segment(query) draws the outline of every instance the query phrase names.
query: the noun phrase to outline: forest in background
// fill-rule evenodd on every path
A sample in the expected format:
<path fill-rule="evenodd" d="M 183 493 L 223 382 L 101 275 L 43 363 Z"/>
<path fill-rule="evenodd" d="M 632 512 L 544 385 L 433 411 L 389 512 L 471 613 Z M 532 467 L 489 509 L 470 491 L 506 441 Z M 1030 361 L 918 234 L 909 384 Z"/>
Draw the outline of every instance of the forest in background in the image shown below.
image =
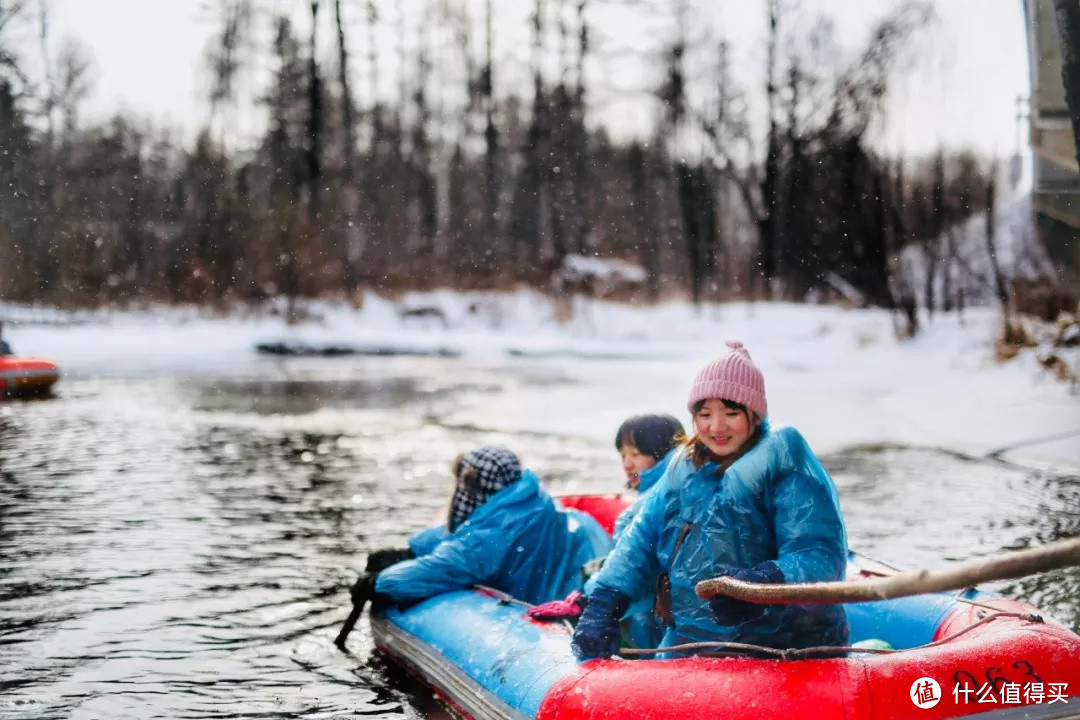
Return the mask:
<path fill-rule="evenodd" d="M 916 307 L 946 311 L 982 298 L 1005 302 L 1018 267 L 997 261 L 994 206 L 1002 194 L 1000 162 L 962 150 L 943 150 L 927 157 L 886 157 L 873 149 L 873 129 L 888 109 L 890 82 L 934 17 L 926 3 L 900 2 L 876 25 L 864 47 L 843 52 L 827 18 L 807 26 L 794 1 L 761 0 L 768 30 L 762 41 L 766 65 L 754 73 L 734 65 L 727 40 L 697 31 L 689 1 L 531 0 L 529 83 L 505 81 L 493 49 L 492 1 L 426 0 L 419 25 L 407 28 L 392 3 L 346 0 L 304 0 L 306 24 L 260 0 L 216 0 L 207 3 L 215 35 L 207 50 L 207 124 L 188 147 L 173 134 L 122 115 L 87 127 L 78 120 L 92 81 L 91 57 L 76 40 L 46 59 L 44 80 L 30 81 L 10 37 L 17 26 L 48 34 L 48 2 L 0 2 L 0 249 L 0 298 L 75 308 L 149 301 L 219 305 L 277 297 L 354 296 L 359 289 L 508 288 L 520 282 L 545 289 L 568 254 L 628 260 L 646 270 L 643 300 L 687 295 L 695 301 L 743 298 L 803 300 L 842 292 L 902 312 L 914 326 Z M 595 5 L 615 3 L 626 13 L 665 14 L 674 31 L 665 39 L 651 96 L 640 101 L 653 129 L 648 137 L 622 142 L 590 119 L 590 68 L 619 61 L 593 48 Z M 271 68 L 255 95 L 267 122 L 251 148 L 230 141 L 228 123 L 245 101 L 240 80 L 252 65 Z M 981 216 L 987 225 L 977 261 L 960 251 L 960 230 Z M 388 68 L 376 40 L 388 29 L 402 38 L 395 64 Z M 396 96 L 388 100 L 376 91 L 384 73 L 395 73 Z M 323 23 L 333 28 L 331 44 L 315 30 Z"/>

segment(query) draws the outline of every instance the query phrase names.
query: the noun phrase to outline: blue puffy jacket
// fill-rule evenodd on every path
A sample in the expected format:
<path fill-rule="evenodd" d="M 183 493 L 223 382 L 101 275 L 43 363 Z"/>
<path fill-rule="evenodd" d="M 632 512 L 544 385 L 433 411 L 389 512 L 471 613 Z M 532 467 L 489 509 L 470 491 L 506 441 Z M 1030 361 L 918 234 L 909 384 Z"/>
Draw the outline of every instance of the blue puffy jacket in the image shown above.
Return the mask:
<path fill-rule="evenodd" d="M 637 648 L 656 648 L 662 640 L 665 629 L 654 614 L 655 588 L 651 586 L 645 595 L 631 599 L 630 605 L 623 617 L 629 621 L 626 630 L 631 646 Z M 678 448 L 673 448 L 653 467 L 639 473 L 638 498 L 618 516 L 615 523 L 613 537 L 616 542 L 630 525 L 644 504 L 649 490 L 654 487 L 663 476 L 671 460 L 678 452 Z M 590 593 L 595 587 L 595 575 L 586 585 L 586 592 Z"/>
<path fill-rule="evenodd" d="M 645 495 L 663 476 L 671 460 L 679 450 L 675 448 L 670 451 L 652 467 L 639 473 L 638 498 L 618 516 L 615 523 L 613 536 L 616 542 L 623 532 L 638 514 L 645 500 Z"/>
<path fill-rule="evenodd" d="M 527 602 L 536 604 L 564 597 L 572 591 L 582 589 L 581 565 L 605 554 L 611 549 L 611 540 L 596 521 L 585 513 L 560 510 L 532 471 L 525 470 L 521 479 L 496 493 L 472 513 L 467 522 L 449 534 L 443 525 L 430 528 L 410 538 L 409 545 L 419 557 L 398 563 L 379 573 L 375 589 L 398 603 L 418 600 L 477 584 L 489 585 Z"/>
<path fill-rule="evenodd" d="M 693 588 L 698 581 L 712 577 L 717 566 L 751 568 L 761 562 L 775 561 L 789 583 L 841 580 L 845 575 L 847 546 L 846 533 L 834 484 L 799 432 L 790 427 L 772 428 L 765 422 L 759 441 L 717 478 L 717 464 L 707 463 L 696 471 L 690 459 L 681 454 L 673 459 L 660 483 L 647 493 L 638 515 L 617 542 L 616 547 L 595 578 L 595 584 L 623 592 L 632 599 L 650 594 L 661 571 L 670 572 L 674 627 L 667 630 L 662 646 L 709 640 L 744 642 L 782 648 L 846 644 L 848 626 L 841 606 L 768 606 L 762 618 L 733 627 L 720 626 L 712 619 L 708 602 L 697 597 Z M 693 523 L 676 557 L 672 558 L 677 538 L 686 523 Z"/>

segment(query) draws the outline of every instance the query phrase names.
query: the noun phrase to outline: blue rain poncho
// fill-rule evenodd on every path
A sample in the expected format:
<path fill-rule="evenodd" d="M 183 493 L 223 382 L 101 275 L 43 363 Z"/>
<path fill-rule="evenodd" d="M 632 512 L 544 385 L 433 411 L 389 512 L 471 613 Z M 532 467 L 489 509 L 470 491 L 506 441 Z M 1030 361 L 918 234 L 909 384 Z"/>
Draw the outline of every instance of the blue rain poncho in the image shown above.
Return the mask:
<path fill-rule="evenodd" d="M 398 603 L 414 601 L 477 584 L 489 585 L 527 602 L 535 604 L 563 598 L 572 591 L 581 589 L 583 581 L 581 568 L 584 563 L 611 551 L 611 540 L 595 520 L 582 512 L 560 510 L 532 471 L 524 470 L 520 479 L 491 496 L 470 515 L 468 520 L 450 534 L 444 526 L 433 527 L 411 537 L 409 543 L 417 558 L 398 563 L 379 573 L 375 589 Z"/>
<path fill-rule="evenodd" d="M 429 554 L 450 534 L 445 522 L 416 533 L 408 538 L 408 545 L 416 557 L 420 557 Z"/>
<path fill-rule="evenodd" d="M 623 532 L 630 524 L 640 511 L 645 499 L 645 495 L 663 476 L 671 460 L 678 451 L 678 447 L 671 450 L 652 467 L 639 473 L 639 482 L 638 487 L 639 497 L 616 518 L 613 536 L 616 542 Z"/>
<path fill-rule="evenodd" d="M 716 463 L 707 463 L 697 470 L 682 452 L 673 459 L 661 481 L 645 496 L 640 512 L 619 540 L 594 580 L 596 585 L 618 590 L 634 600 L 652 593 L 660 572 L 670 572 L 672 605 L 676 625 L 665 632 L 662 647 L 696 641 L 733 641 L 783 648 L 846 644 L 847 621 L 841 606 L 767 606 L 763 617 L 734 627 L 719 626 L 711 617 L 709 603 L 694 594 L 695 583 L 714 576 L 716 567 L 752 568 L 760 562 L 775 561 L 788 583 L 843 580 L 847 554 L 846 532 L 834 483 L 798 431 L 790 427 L 773 428 L 763 422 L 760 440 L 719 477 Z M 693 523 L 676 558 L 671 558 L 678 536 L 687 522 Z"/>
<path fill-rule="evenodd" d="M 664 628 L 654 614 L 655 588 L 653 587 L 643 596 L 631 599 L 631 603 L 623 618 L 628 621 L 626 627 L 626 636 L 633 648 L 654 648 L 662 641 Z M 616 518 L 613 536 L 616 543 L 640 511 L 646 499 L 646 494 L 663 476 L 671 460 L 679 452 L 678 448 L 673 448 L 653 467 L 639 473 L 639 497 Z M 586 593 L 591 592 L 595 585 L 595 576 L 586 584 Z"/>

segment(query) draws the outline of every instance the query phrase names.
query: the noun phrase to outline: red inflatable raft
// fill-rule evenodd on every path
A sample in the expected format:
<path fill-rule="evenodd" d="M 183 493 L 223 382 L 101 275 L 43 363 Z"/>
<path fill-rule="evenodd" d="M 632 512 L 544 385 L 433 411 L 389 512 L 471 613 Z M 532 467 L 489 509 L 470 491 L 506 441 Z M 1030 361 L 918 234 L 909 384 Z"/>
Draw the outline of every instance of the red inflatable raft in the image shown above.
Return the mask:
<path fill-rule="evenodd" d="M 0 396 L 23 396 L 47 393 L 59 378 L 59 372 L 55 363 L 46 359 L 11 355 L 9 356 L 0 356 Z"/>
<path fill-rule="evenodd" d="M 743 654 L 736 648 L 716 649 L 719 656 L 577 662 L 570 649 L 570 629 L 560 624 L 541 624 L 527 617 L 521 603 L 485 588 L 447 593 L 406 608 L 390 608 L 370 616 L 374 640 L 380 650 L 424 681 L 461 717 L 478 720 L 675 720 L 681 718 L 708 718 L 718 720 L 939 720 L 962 717 L 983 720 L 1080 720 L 1080 637 L 1034 608 L 989 592 L 941 593 L 845 606 L 855 647 L 837 648 L 823 657 L 807 658 L 796 652 Z M 563 504 L 588 513 L 609 527 L 626 501 L 608 496 L 561 497 Z M 888 571 L 853 553 L 847 576 L 866 579 Z"/>

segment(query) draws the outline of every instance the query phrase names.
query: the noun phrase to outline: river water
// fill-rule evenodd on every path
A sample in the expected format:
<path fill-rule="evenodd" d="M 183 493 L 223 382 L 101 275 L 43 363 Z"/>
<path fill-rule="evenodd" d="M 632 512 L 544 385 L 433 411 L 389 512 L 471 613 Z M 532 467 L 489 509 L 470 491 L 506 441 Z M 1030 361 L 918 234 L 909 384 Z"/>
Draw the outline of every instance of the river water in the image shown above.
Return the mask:
<path fill-rule="evenodd" d="M 350 654 L 340 653 L 331 642 L 348 609 L 348 588 L 369 549 L 400 544 L 445 504 L 449 494 L 448 462 L 456 452 L 492 442 L 515 449 L 554 488 L 617 490 L 621 471 L 610 443 L 569 436 L 502 432 L 497 417 L 483 427 L 453 426 L 442 420 L 462 397 L 478 404 L 526 384 L 552 385 L 567 382 L 553 362 L 476 367 L 454 359 L 374 358 L 268 364 L 225 377 L 152 376 L 104 379 L 65 379 L 55 398 L 0 406 L 0 718 L 432 718 L 444 715 L 425 690 L 380 660 L 363 621 L 350 638 Z M 823 457 L 840 490 L 852 547 L 894 566 L 934 566 L 1080 533 L 1080 477 L 1065 470 L 1032 469 L 938 450 L 861 446 Z M 1068 570 L 998 588 L 1006 594 L 1033 603 L 1080 630 L 1080 572 Z"/>

